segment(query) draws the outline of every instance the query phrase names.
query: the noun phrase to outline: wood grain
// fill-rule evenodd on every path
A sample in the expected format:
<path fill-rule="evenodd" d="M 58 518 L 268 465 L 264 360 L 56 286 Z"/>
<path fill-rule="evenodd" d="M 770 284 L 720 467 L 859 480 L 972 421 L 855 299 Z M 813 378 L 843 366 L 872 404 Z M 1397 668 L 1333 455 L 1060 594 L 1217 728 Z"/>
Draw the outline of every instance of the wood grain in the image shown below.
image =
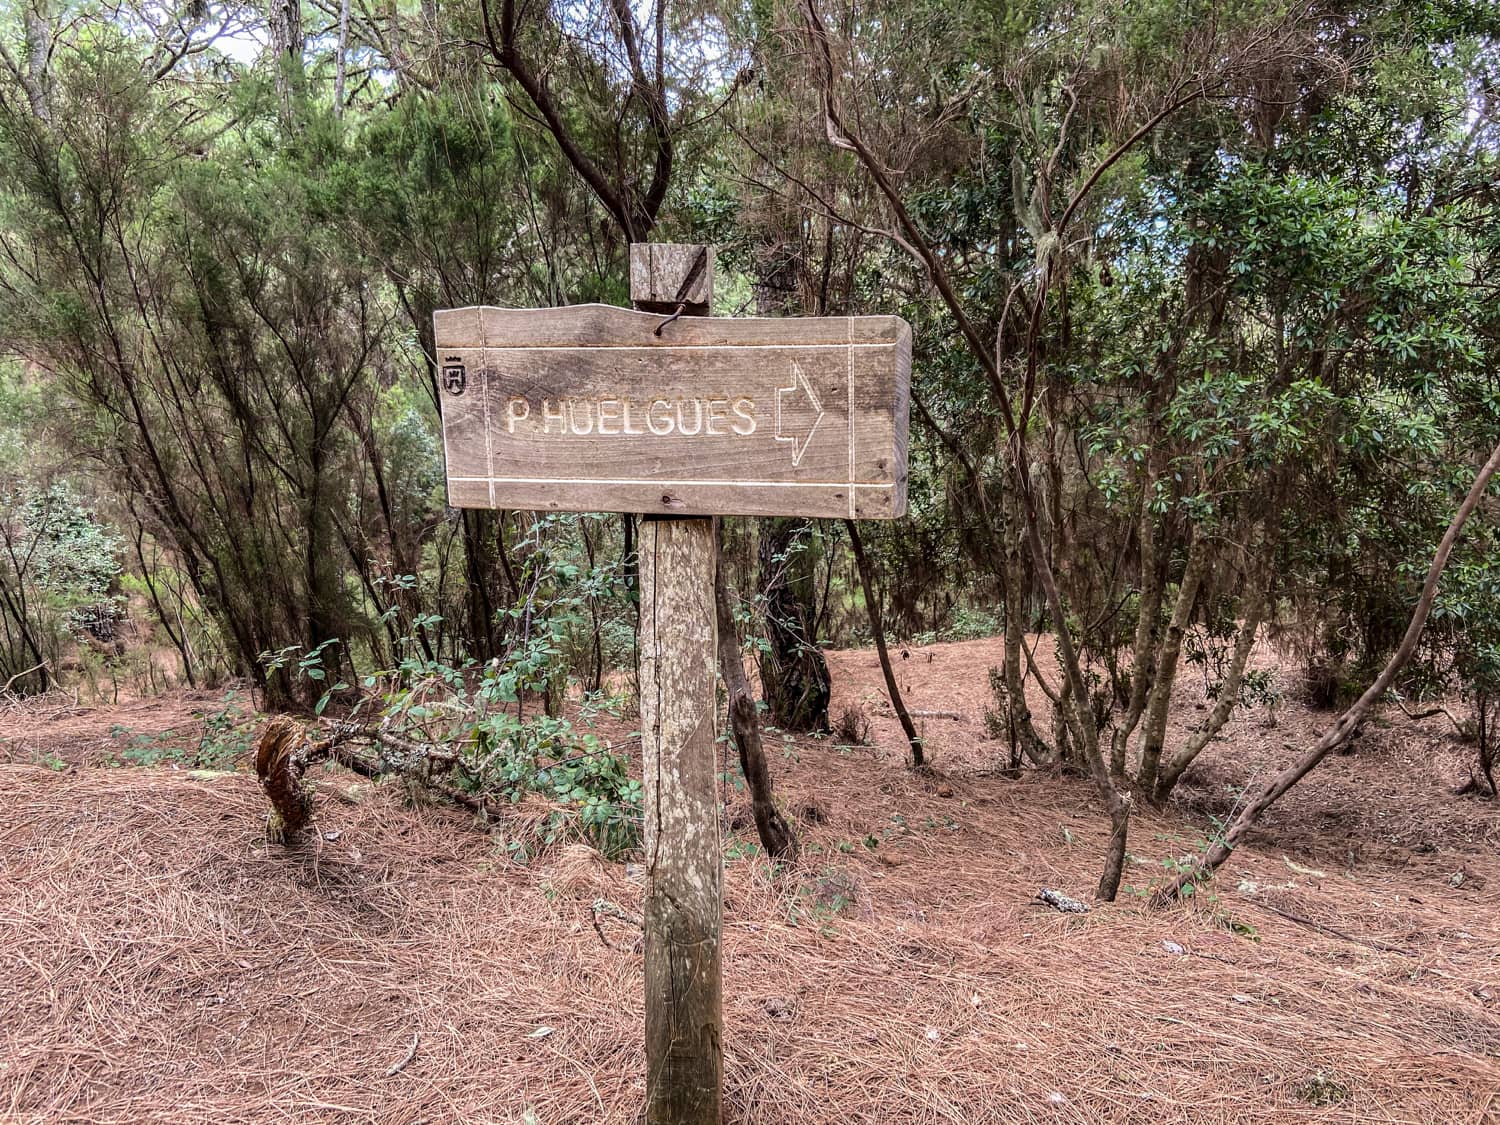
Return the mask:
<path fill-rule="evenodd" d="M 720 1121 L 722 1076 L 721 991 L 722 869 L 715 767 L 715 687 L 716 623 L 713 588 L 716 553 L 712 519 L 644 520 L 639 541 L 640 613 L 639 670 L 643 765 L 644 844 L 648 892 L 644 905 L 647 1085 L 647 1121 L 656 1125 L 716 1124 Z"/>
<path fill-rule="evenodd" d="M 457 506 L 586 511 L 628 511 L 669 515 L 724 514 L 894 518 L 905 512 L 911 330 L 897 317 L 745 319 L 681 318 L 664 326 L 661 315 L 591 305 L 541 310 L 478 308 L 439 311 L 434 318 L 445 391 L 441 396 L 450 503 Z"/>
<path fill-rule="evenodd" d="M 638 243 L 630 245 L 630 278 L 632 299 L 635 306 L 656 310 L 671 311 L 680 301 L 685 301 L 693 315 L 706 315 L 713 290 L 714 250 L 710 247 L 694 244 Z M 706 265 L 694 276 L 692 270 L 700 255 L 704 256 Z"/>

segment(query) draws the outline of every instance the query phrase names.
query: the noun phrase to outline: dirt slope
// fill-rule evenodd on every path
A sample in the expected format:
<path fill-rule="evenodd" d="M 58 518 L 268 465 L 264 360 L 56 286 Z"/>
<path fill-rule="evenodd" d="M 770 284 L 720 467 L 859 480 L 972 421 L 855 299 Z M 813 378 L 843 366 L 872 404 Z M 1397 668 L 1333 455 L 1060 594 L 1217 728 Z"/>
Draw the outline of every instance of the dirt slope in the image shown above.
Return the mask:
<path fill-rule="evenodd" d="M 1494 857 L 1496 810 L 1443 789 L 1462 759 L 1434 726 L 1379 728 L 1288 805 L 1229 866 L 1212 896 L 1167 914 L 1147 914 L 1136 896 L 1078 917 L 1028 903 L 1040 885 L 1088 896 L 1105 834 L 1085 783 L 1030 774 L 1015 782 L 985 773 L 999 749 L 981 739 L 984 670 L 998 655 L 993 641 L 915 650 L 902 666 L 915 707 L 961 713 L 928 724 L 942 777 L 915 778 L 901 767 L 897 728 L 878 716 L 876 748 L 798 739 L 772 757 L 787 806 L 824 814 L 800 823 L 807 854 L 799 870 L 776 881 L 748 850 L 749 826 L 726 835 L 726 1075 L 733 1122 L 1481 1122 L 1500 1116 L 1500 866 Z M 641 890 L 628 871 L 579 846 L 554 849 L 526 868 L 511 863 L 503 831 L 487 835 L 450 810 L 410 806 L 399 789 L 322 774 L 318 838 L 295 852 L 265 844 L 260 793 L 246 773 L 198 778 L 167 769 L 44 768 L 27 762 L 98 753 L 120 716 L 104 708 L 83 715 L 0 715 L 0 808 L 0 1121 L 319 1121 L 560 1123 L 637 1120 L 642 1097 L 640 955 L 617 924 L 606 947 L 591 924 L 596 897 L 636 910 Z M 1129 882 L 1141 888 L 1197 842 L 1222 791 L 1275 762 L 1317 717 L 1286 708 L 1272 729 L 1254 712 L 1237 721 L 1181 807 L 1135 821 Z M 875 709 L 873 653 L 835 653 L 835 684 Z M 152 730 L 172 725 L 202 700 L 160 703 Z M 731 824 L 743 799 L 728 793 Z"/>

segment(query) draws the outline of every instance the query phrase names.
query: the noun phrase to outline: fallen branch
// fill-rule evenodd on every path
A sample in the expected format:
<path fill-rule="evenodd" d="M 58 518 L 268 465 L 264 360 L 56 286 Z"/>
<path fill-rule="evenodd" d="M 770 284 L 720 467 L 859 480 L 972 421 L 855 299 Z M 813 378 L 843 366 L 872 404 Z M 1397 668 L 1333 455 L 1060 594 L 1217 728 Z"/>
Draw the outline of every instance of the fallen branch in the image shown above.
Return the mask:
<path fill-rule="evenodd" d="M 435 778 L 431 766 L 449 770 L 459 762 L 459 753 L 398 736 L 383 727 L 346 723 L 336 724 L 329 737 L 311 741 L 302 725 L 287 715 L 272 716 L 257 739 L 256 770 L 273 810 L 266 830 L 269 840 L 290 845 L 312 819 L 313 784 L 304 778 L 309 766 L 328 759 L 372 780 L 388 773 L 414 779 L 438 796 L 485 819 L 501 817 L 514 806 L 506 797 L 469 792 Z M 356 741 L 378 747 L 377 761 L 354 751 Z M 591 756 L 584 754 L 562 759 L 557 764 L 564 764 Z"/>
<path fill-rule="evenodd" d="M 0 695 L 7 694 L 14 683 L 19 679 L 33 672 L 47 669 L 48 665 L 47 661 L 44 660 L 32 666 L 18 672 L 5 681 L 4 686 L 0 686 Z"/>
<path fill-rule="evenodd" d="M 1389 952 L 1409 957 L 1417 955 L 1412 951 L 1372 939 L 1361 938 L 1307 917 L 1263 902 L 1258 902 L 1261 907 L 1288 920 L 1329 936 L 1385 952 Z"/>
<path fill-rule="evenodd" d="M 419 1043 L 419 1033 L 414 1033 L 413 1038 L 403 1058 L 386 1069 L 385 1077 L 390 1078 L 398 1074 L 410 1064 L 415 1057 Z"/>
<path fill-rule="evenodd" d="M 1306 753 L 1293 764 L 1262 783 L 1248 799 L 1223 836 L 1206 851 L 1200 861 L 1184 870 L 1176 879 L 1156 891 L 1150 902 L 1158 907 L 1177 899 L 1185 886 L 1208 881 L 1273 804 L 1327 756 L 1350 741 L 1375 703 L 1382 698 L 1415 652 L 1434 603 L 1439 582 L 1460 533 L 1485 494 L 1500 465 L 1500 445 L 1496 446 L 1477 474 L 1470 489 L 1454 515 L 1435 552 L 1420 595 L 1401 643 L 1373 684 L 1353 703 Z"/>
<path fill-rule="evenodd" d="M 1060 912 L 1074 914 L 1088 913 L 1091 909 L 1089 905 L 1055 890 L 1048 888 L 1041 888 L 1030 902 L 1036 904 L 1047 905 Z"/>
<path fill-rule="evenodd" d="M 631 953 L 637 951 L 640 947 L 642 939 L 638 937 L 630 946 L 623 946 L 611 941 L 604 931 L 600 923 L 601 914 L 611 916 L 644 932 L 644 923 L 641 915 L 631 912 L 607 900 L 600 898 L 593 902 L 591 910 L 592 924 L 604 945 L 619 952 Z"/>
<path fill-rule="evenodd" d="M 331 758 L 360 775 L 372 778 L 382 775 L 384 763 L 371 763 L 352 751 L 348 744 L 359 739 L 374 742 L 417 759 L 450 764 L 454 758 L 399 738 L 379 728 L 350 724 L 336 726 L 327 739 L 311 741 L 299 722 L 287 715 L 274 715 L 266 724 L 257 740 L 256 773 L 273 809 L 266 833 L 273 842 L 291 843 L 312 818 L 312 786 L 304 780 L 306 772 L 313 763 Z M 458 800 L 457 792 L 440 786 L 446 796 Z"/>
<path fill-rule="evenodd" d="M 1414 712 L 1408 707 L 1404 701 L 1398 698 L 1395 701 L 1399 709 L 1412 721 L 1420 721 L 1440 714 L 1446 717 L 1456 732 L 1462 735 L 1464 731 L 1464 724 L 1445 706 L 1441 704 L 1436 704 L 1422 711 Z"/>

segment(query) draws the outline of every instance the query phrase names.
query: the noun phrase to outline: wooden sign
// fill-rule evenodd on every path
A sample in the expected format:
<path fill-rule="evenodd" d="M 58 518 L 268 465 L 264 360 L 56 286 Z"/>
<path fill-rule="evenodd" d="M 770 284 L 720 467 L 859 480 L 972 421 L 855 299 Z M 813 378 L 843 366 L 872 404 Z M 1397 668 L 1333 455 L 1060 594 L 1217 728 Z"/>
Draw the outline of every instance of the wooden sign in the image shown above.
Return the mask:
<path fill-rule="evenodd" d="M 599 304 L 536 310 L 479 307 L 437 311 L 434 319 L 450 505 L 460 507 L 582 511 L 623 511 L 674 516 L 728 514 L 890 519 L 905 514 L 911 333 L 907 323 L 895 316 L 771 319 L 684 317 L 676 319 Z"/>

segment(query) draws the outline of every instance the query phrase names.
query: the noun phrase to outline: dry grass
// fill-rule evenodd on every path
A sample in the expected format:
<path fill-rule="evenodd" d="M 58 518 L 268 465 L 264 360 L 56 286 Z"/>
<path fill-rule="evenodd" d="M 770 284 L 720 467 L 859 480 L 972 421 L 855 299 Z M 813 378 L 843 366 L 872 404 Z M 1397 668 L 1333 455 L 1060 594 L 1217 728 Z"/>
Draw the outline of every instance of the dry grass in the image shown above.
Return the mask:
<path fill-rule="evenodd" d="M 947 777 L 913 777 L 877 722 L 877 748 L 846 750 L 802 740 L 772 762 L 789 808 L 816 801 L 827 818 L 801 827 L 806 857 L 801 869 L 774 879 L 741 831 L 729 837 L 725 924 L 726 1084 L 732 1122 L 1481 1122 L 1500 1116 L 1500 902 L 1500 869 L 1491 850 L 1391 853 L 1318 868 L 1270 834 L 1232 860 L 1214 901 L 1153 915 L 1135 899 L 1068 917 L 1027 902 L 1044 884 L 1087 897 L 1104 838 L 1085 784 L 1034 775 L 1008 782 L 959 765 L 966 754 L 938 745 Z M 199 779 L 169 770 L 48 770 L 17 763 L 0 769 L 0 1120 L 19 1122 L 247 1121 L 520 1122 L 636 1121 L 642 1102 L 640 953 L 604 946 L 593 928 L 591 902 L 600 897 L 638 911 L 642 892 L 627 869 L 578 846 L 554 849 L 526 868 L 510 864 L 503 839 L 442 808 L 406 806 L 399 790 L 321 773 L 317 837 L 295 852 L 263 842 L 264 801 L 248 774 Z M 1159 858 L 1190 851 L 1200 829 L 1177 813 L 1140 817 L 1133 830 L 1136 884 L 1161 873 Z M 1266 903 L 1344 932 L 1339 938 L 1284 918 Z M 932 692 L 911 706 L 967 708 Z"/>

